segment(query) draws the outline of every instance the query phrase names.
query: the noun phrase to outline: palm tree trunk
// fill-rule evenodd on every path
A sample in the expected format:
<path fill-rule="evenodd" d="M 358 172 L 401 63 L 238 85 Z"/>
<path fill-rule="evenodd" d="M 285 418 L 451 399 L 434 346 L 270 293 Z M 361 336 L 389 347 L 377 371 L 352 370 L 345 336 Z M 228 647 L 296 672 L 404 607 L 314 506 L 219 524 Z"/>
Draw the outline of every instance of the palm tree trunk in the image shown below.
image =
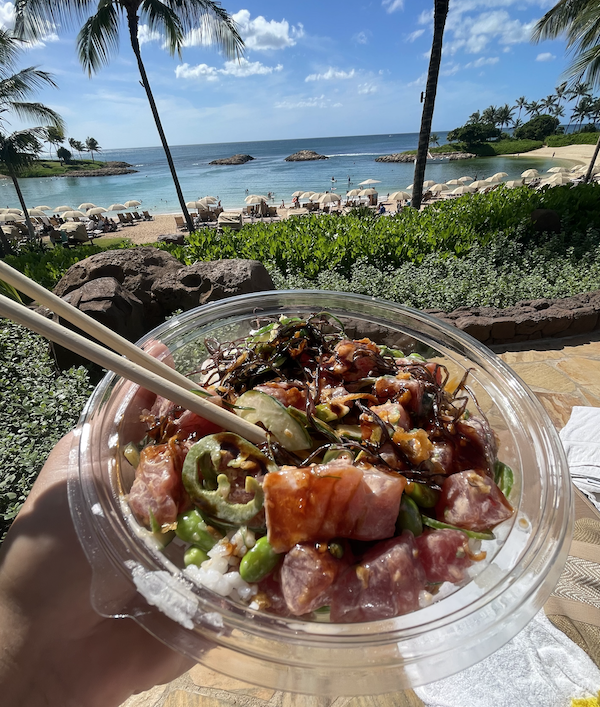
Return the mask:
<path fill-rule="evenodd" d="M 7 165 L 12 180 L 20 203 L 23 211 L 27 227 L 29 234 L 29 238 L 33 243 L 36 239 L 35 231 L 29 216 L 28 210 L 18 182 L 18 180 L 14 170 Z"/>
<path fill-rule="evenodd" d="M 1 257 L 5 257 L 6 255 L 13 254 L 13 249 L 4 232 L 0 225 L 0 243 L 2 254 L 1 252 Z"/>
<path fill-rule="evenodd" d="M 446 19 L 448 12 L 449 0 L 435 0 L 434 9 L 434 27 L 433 40 L 429 66 L 426 90 L 424 101 L 417 154 L 415 162 L 415 170 L 413 184 L 413 193 L 411 204 L 414 208 L 419 209 L 421 205 L 423 193 L 423 186 L 431 126 L 435 103 L 442 49 L 442 42 Z"/>
<path fill-rule="evenodd" d="M 584 178 L 584 183 L 588 183 L 591 179 L 594 165 L 595 165 L 596 159 L 600 150 L 600 137 L 599 137 L 596 144 L 594 152 L 589 164 L 586 174 Z"/>
<path fill-rule="evenodd" d="M 138 27 L 138 18 L 135 9 L 128 7 L 127 8 L 127 16 L 131 43 L 138 64 L 143 86 L 145 90 L 168 163 L 174 183 L 177 195 L 188 230 L 191 233 L 194 229 L 193 223 L 187 208 L 185 202 L 166 137 L 162 125 L 149 83 L 142 59 L 137 35 Z"/>

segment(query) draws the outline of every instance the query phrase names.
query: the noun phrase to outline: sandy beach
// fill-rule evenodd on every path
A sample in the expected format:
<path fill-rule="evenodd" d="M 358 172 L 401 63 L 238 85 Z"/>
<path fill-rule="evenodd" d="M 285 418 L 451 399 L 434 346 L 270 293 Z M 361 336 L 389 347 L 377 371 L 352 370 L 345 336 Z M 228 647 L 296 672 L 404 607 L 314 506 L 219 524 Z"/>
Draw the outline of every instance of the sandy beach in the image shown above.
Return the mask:
<path fill-rule="evenodd" d="M 570 145 L 562 147 L 544 147 L 514 156 L 524 159 L 532 157 L 539 157 L 559 159 L 564 160 L 569 160 L 581 164 L 588 164 L 593 155 L 595 145 Z M 600 165 L 600 158 L 597 158 L 596 165 Z"/>

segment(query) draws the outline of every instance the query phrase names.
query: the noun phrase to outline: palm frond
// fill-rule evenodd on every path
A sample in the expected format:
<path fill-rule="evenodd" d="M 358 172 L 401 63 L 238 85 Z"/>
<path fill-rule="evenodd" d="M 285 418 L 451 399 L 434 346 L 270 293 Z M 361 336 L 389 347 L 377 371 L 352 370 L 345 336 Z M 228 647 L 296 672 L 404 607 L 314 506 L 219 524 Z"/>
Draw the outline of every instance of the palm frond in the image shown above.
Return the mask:
<path fill-rule="evenodd" d="M 61 116 L 50 108 L 40 103 L 34 102 L 12 102 L 10 108 L 19 118 L 26 120 L 32 120 L 64 130 L 65 124 Z"/>
<path fill-rule="evenodd" d="M 108 64 L 113 53 L 117 53 L 119 48 L 119 18 L 117 10 L 119 3 L 112 0 L 101 0 L 96 13 L 85 22 L 77 37 L 77 50 L 79 59 L 84 69 L 90 76 L 103 66 Z"/>
<path fill-rule="evenodd" d="M 534 28 L 532 35 L 532 41 L 537 42 L 547 39 L 554 39 L 567 32 L 575 18 L 583 11 L 591 0 L 559 0 L 559 2 L 540 19 Z"/>
<path fill-rule="evenodd" d="M 22 304 L 24 303 L 19 293 L 13 286 L 8 283 L 4 281 L 0 280 L 0 293 L 9 298 Z"/>
<path fill-rule="evenodd" d="M 567 75 L 574 80 L 579 80 L 583 78 L 594 85 L 600 85 L 600 44 L 581 52 L 567 69 Z"/>
<path fill-rule="evenodd" d="M 82 20 L 89 15 L 96 3 L 95 0 L 15 0 L 15 36 L 19 38 L 32 39 L 41 39 L 57 25 L 66 28 L 79 26 Z"/>
<path fill-rule="evenodd" d="M 0 75 L 5 76 L 9 75 L 14 69 L 17 59 L 23 48 L 23 44 L 22 40 L 15 38 L 9 30 L 0 29 Z"/>
<path fill-rule="evenodd" d="M 50 74 L 35 67 L 28 67 L 9 77 L 0 80 L 0 102 L 9 102 L 13 100 L 23 100 L 40 88 L 44 86 L 50 86 L 56 88 L 57 86 Z"/>
<path fill-rule="evenodd" d="M 181 56 L 181 49 L 184 38 L 184 34 L 181 22 L 177 14 L 160 0 L 145 0 L 141 8 L 147 19 L 150 31 L 157 31 L 164 34 L 167 47 L 173 56 L 176 52 Z"/>
<path fill-rule="evenodd" d="M 164 5 L 171 9 L 179 17 L 184 34 L 193 30 L 199 30 L 207 42 L 216 44 L 228 58 L 238 58 L 243 55 L 244 43 L 238 31 L 236 23 L 219 3 L 212 0 L 162 0 Z M 144 0 L 141 7 L 144 8 L 148 0 Z"/>
<path fill-rule="evenodd" d="M 25 130 L 18 131 L 8 135 L 0 135 L 0 161 L 8 166 L 17 173 L 22 168 L 29 165 L 39 154 L 42 150 L 42 145 L 40 141 L 42 128 L 33 128 Z"/>

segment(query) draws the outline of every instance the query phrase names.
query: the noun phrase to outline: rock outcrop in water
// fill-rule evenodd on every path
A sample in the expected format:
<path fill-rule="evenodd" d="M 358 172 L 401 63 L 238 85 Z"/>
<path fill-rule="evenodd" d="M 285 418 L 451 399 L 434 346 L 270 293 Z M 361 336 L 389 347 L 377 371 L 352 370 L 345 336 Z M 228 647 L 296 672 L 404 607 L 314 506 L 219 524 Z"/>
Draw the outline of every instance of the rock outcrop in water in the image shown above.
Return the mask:
<path fill-rule="evenodd" d="M 298 161 L 309 161 L 329 159 L 327 156 L 319 154 L 314 151 L 310 150 L 301 150 L 289 156 L 284 161 L 290 161 L 294 162 Z"/>
<path fill-rule="evenodd" d="M 247 162 L 256 159 L 251 156 L 246 154 L 237 154 L 230 157 L 218 159 L 209 162 L 209 165 L 235 165 L 244 164 Z"/>
<path fill-rule="evenodd" d="M 416 161 L 416 154 L 410 153 L 395 153 L 388 155 L 380 156 L 375 159 L 376 162 L 399 163 L 408 163 Z M 469 159 L 476 157 L 476 155 L 471 153 L 457 152 L 450 152 L 448 153 L 437 153 L 432 157 L 435 159 L 447 159 L 451 161 Z"/>

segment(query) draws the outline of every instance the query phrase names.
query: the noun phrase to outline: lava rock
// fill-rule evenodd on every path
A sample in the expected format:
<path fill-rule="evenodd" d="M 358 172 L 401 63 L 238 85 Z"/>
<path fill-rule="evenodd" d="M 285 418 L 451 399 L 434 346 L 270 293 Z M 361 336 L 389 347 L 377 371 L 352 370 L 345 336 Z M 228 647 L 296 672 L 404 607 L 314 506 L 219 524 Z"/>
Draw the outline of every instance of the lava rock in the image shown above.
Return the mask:
<path fill-rule="evenodd" d="M 289 161 L 293 162 L 300 161 L 307 161 L 322 160 L 329 159 L 327 156 L 319 154 L 314 151 L 310 150 L 301 150 L 285 158 L 285 161 Z"/>
<path fill-rule="evenodd" d="M 246 154 L 237 154 L 230 157 L 218 159 L 212 161 L 207 164 L 211 165 L 239 165 L 255 159 L 251 156 Z"/>

